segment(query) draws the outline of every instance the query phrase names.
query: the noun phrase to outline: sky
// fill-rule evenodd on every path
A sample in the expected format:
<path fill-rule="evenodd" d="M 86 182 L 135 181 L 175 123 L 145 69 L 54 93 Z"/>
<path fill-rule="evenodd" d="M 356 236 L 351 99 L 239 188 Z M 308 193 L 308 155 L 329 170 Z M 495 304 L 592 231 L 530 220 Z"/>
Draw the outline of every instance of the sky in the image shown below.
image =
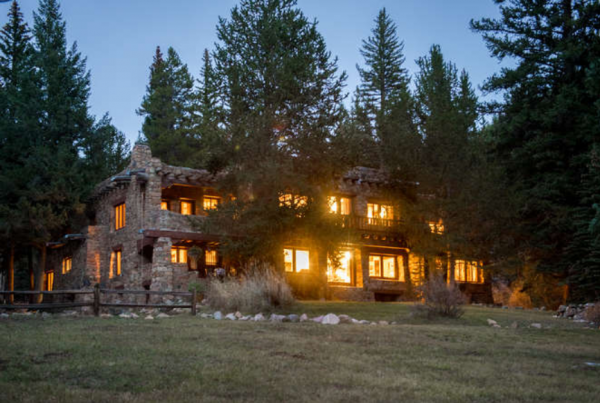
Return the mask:
<path fill-rule="evenodd" d="M 229 18 L 230 10 L 240 1 L 236 0 L 63 0 L 60 7 L 66 24 L 69 44 L 76 40 L 79 50 L 87 59 L 87 66 L 91 73 L 91 113 L 99 118 L 108 111 L 116 127 L 123 131 L 132 143 L 136 140 L 141 129 L 142 118 L 136 114 L 144 95 L 149 75 L 149 69 L 156 46 L 163 48 L 173 46 L 196 78 L 199 74 L 203 49 L 213 50 L 216 40 L 216 27 L 219 17 Z M 399 38 L 404 41 L 405 66 L 413 76 L 417 72 L 416 59 L 427 54 L 432 44 L 439 44 L 446 58 L 456 64 L 459 69 L 466 69 L 479 93 L 479 86 L 502 66 L 489 53 L 480 35 L 469 29 L 469 20 L 485 17 L 498 17 L 499 9 L 491 0 L 298 0 L 298 5 L 309 19 L 318 21 L 318 29 L 324 38 L 332 55 L 337 56 L 339 69 L 347 72 L 348 76 L 346 91 L 353 92 L 360 80 L 355 64 L 364 62 L 359 52 L 361 41 L 369 36 L 378 12 L 384 6 L 396 24 Z M 32 13 L 37 7 L 38 0 L 20 0 L 19 3 L 28 24 L 33 25 Z M 0 26 L 7 22 L 9 3 L 0 3 Z"/>

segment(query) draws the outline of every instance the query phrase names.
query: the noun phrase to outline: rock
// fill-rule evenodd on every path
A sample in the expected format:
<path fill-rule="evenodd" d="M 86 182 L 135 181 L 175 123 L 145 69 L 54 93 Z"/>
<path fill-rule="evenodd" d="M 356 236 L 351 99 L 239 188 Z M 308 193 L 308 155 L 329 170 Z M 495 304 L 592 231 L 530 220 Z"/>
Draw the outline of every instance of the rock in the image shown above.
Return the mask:
<path fill-rule="evenodd" d="M 305 322 L 309 320 L 308 316 L 304 313 L 300 316 L 299 321 L 301 322 Z"/>
<path fill-rule="evenodd" d="M 392 321 L 391 323 L 390 321 L 390 325 L 396 325 L 399 323 L 395 321 Z"/>
<path fill-rule="evenodd" d="M 560 305 L 557 312 L 560 313 L 564 313 L 568 307 L 565 305 Z"/>
<path fill-rule="evenodd" d="M 104 313 L 99 315 L 101 316 L 99 317 L 104 318 L 111 318 L 114 316 L 109 313 Z"/>
<path fill-rule="evenodd" d="M 378 324 L 381 325 L 389 325 L 389 322 L 387 321 L 379 321 Z"/>
<path fill-rule="evenodd" d="M 539 309 L 542 311 L 546 311 L 546 308 L 547 307 L 543 306 Z"/>
<path fill-rule="evenodd" d="M 515 329 L 519 328 L 518 327 L 518 323 L 516 322 L 512 322 L 510 326 L 510 328 Z"/>
<path fill-rule="evenodd" d="M 61 315 L 64 316 L 77 316 L 78 314 L 78 312 L 74 310 L 65 310 L 67 311 L 63 311 Z"/>
<path fill-rule="evenodd" d="M 235 313 L 235 317 L 238 319 L 240 319 L 244 316 L 240 313 L 242 312 L 237 311 Z"/>
<path fill-rule="evenodd" d="M 377 325 L 377 323 L 375 322 L 371 322 L 370 325 L 378 326 Z"/>
<path fill-rule="evenodd" d="M 311 320 L 316 323 L 322 323 L 323 317 L 324 316 L 319 316 L 317 317 L 311 319 Z"/>
<path fill-rule="evenodd" d="M 569 306 L 568 306 L 564 312 L 563 315 L 563 317 L 570 318 L 574 316 L 577 312 L 576 308 Z"/>
<path fill-rule="evenodd" d="M 524 310 L 524 307 L 520 306 L 516 306 L 516 307 L 513 308 L 519 310 Z"/>
<path fill-rule="evenodd" d="M 119 318 L 127 319 L 131 319 L 132 317 L 131 315 L 126 313 L 123 313 L 119 315 Z"/>
<path fill-rule="evenodd" d="M 253 317 L 250 315 L 246 316 L 244 316 L 238 319 L 241 321 L 247 321 L 252 320 Z"/>
<path fill-rule="evenodd" d="M 136 313 L 132 313 L 130 314 L 131 318 L 135 319 L 139 318 L 139 315 L 135 314 Z"/>
<path fill-rule="evenodd" d="M 295 314 L 291 314 L 287 316 L 287 317 L 289 321 L 294 323 L 299 322 L 299 316 Z"/>
<path fill-rule="evenodd" d="M 214 316 L 211 314 L 201 313 L 200 316 L 202 318 L 211 318 Z"/>
<path fill-rule="evenodd" d="M 542 329 L 542 324 L 538 323 L 532 323 L 530 326 L 530 328 Z"/>
<path fill-rule="evenodd" d="M 508 306 L 502 306 L 502 309 L 508 309 Z"/>
<path fill-rule="evenodd" d="M 499 324 L 494 320 L 490 319 L 487 319 L 487 322 L 489 326 L 494 326 Z"/>
<path fill-rule="evenodd" d="M 267 320 L 266 319 L 262 313 L 259 313 L 254 316 L 253 321 L 259 322 L 263 321 Z"/>
<path fill-rule="evenodd" d="M 213 318 L 216 320 L 221 320 L 223 319 L 223 315 L 220 311 L 216 311 L 213 315 Z"/>
<path fill-rule="evenodd" d="M 493 328 L 501 328 L 501 326 L 497 324 L 492 325 Z"/>
<path fill-rule="evenodd" d="M 365 325 L 369 325 L 370 323 L 370 321 L 366 320 L 360 320 L 359 323 Z"/>
<path fill-rule="evenodd" d="M 353 322 L 352 323 L 353 318 L 350 317 L 350 316 L 342 314 L 343 315 L 338 315 L 338 317 L 340 321 L 340 323 L 345 324 L 352 324 Z"/>
<path fill-rule="evenodd" d="M 361 324 L 361 321 L 353 318 L 351 318 L 351 323 L 354 324 Z"/>
<path fill-rule="evenodd" d="M 44 319 L 48 319 L 52 318 L 52 314 L 51 314 L 47 312 L 43 312 L 41 315 L 41 318 Z"/>
<path fill-rule="evenodd" d="M 322 318 L 321 324 L 328 325 L 336 325 L 340 323 L 340 318 L 336 315 L 332 313 L 329 313 Z"/>
<path fill-rule="evenodd" d="M 157 319 L 170 318 L 170 316 L 164 313 L 159 313 L 156 317 Z"/>
<path fill-rule="evenodd" d="M 283 315 L 272 314 L 270 318 L 270 321 L 273 322 L 283 322 L 286 317 L 287 316 Z"/>
<path fill-rule="evenodd" d="M 148 320 L 154 320 L 154 317 L 150 315 L 147 316 L 143 319 Z"/>
<path fill-rule="evenodd" d="M 8 314 L 4 313 L 0 313 L 0 319 L 9 319 L 10 316 Z"/>
<path fill-rule="evenodd" d="M 230 320 L 233 321 L 237 320 L 237 318 L 235 314 L 234 313 L 230 313 L 226 315 L 225 318 Z"/>

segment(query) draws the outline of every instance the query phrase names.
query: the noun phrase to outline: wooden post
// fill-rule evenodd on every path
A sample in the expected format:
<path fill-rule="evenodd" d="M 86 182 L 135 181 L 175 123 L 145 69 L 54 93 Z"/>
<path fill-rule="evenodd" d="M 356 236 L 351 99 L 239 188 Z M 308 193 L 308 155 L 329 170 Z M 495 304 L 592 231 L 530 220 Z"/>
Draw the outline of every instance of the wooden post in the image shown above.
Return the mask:
<path fill-rule="evenodd" d="M 191 314 L 195 316 L 197 312 L 197 290 L 194 288 L 192 292 L 191 310 Z"/>
<path fill-rule="evenodd" d="M 10 252 L 8 266 L 7 287 L 8 291 L 14 291 L 15 276 L 14 275 L 14 261 L 15 249 L 14 244 L 11 244 L 10 248 Z M 8 299 L 10 304 L 14 304 L 14 294 L 10 294 Z"/>
<path fill-rule="evenodd" d="M 93 308 L 94 314 L 95 316 L 99 316 L 100 312 L 100 285 L 97 283 L 94 287 L 94 295 L 93 293 L 94 298 L 93 303 Z"/>

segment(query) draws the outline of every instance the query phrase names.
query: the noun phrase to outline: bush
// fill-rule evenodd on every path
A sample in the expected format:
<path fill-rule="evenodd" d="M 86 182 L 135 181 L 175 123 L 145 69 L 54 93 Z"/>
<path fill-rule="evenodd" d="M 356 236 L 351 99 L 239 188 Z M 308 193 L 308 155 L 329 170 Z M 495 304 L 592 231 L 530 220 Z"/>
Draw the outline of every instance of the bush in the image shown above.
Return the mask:
<path fill-rule="evenodd" d="M 441 317 L 458 318 L 463 315 L 464 311 L 463 306 L 467 300 L 465 296 L 460 291 L 456 283 L 447 284 L 442 276 L 435 276 L 427 280 L 423 285 L 418 288 L 422 295 L 423 301 L 414 305 L 411 309 L 412 316 L 417 316 L 430 318 L 435 317 Z"/>
<path fill-rule="evenodd" d="M 283 308 L 291 306 L 294 300 L 291 290 L 284 277 L 266 265 L 245 270 L 246 274 L 238 278 L 225 279 L 224 281 L 212 280 L 207 290 L 208 305 L 212 308 L 227 311 L 241 311 L 247 313 L 253 313 L 269 311 L 275 308 Z"/>
<path fill-rule="evenodd" d="M 585 311 L 585 319 L 588 321 L 600 326 L 600 301 L 599 301 L 595 303 L 593 307 L 588 307 Z"/>

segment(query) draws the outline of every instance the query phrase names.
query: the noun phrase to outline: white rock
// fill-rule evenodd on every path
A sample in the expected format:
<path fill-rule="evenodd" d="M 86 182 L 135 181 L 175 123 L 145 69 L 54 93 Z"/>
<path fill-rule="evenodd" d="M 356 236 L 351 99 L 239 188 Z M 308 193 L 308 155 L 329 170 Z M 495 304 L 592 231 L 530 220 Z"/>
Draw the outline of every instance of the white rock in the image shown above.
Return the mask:
<path fill-rule="evenodd" d="M 240 313 L 242 312 L 237 311 L 236 313 L 235 311 L 235 317 L 238 319 L 240 319 L 244 316 Z"/>
<path fill-rule="evenodd" d="M 121 313 L 119 316 L 119 318 L 130 319 L 133 317 L 129 314 L 125 313 Z"/>
<path fill-rule="evenodd" d="M 384 320 L 380 321 L 377 323 L 380 325 L 389 325 L 389 322 L 387 321 L 382 321 Z"/>
<path fill-rule="evenodd" d="M 305 322 L 309 320 L 308 316 L 304 313 L 300 316 L 299 321 L 301 322 Z"/>
<path fill-rule="evenodd" d="M 270 321 L 273 322 L 283 322 L 286 317 L 287 316 L 283 315 L 272 314 L 270 318 Z"/>
<path fill-rule="evenodd" d="M 370 321 L 366 320 L 360 320 L 359 323 L 365 325 L 371 324 L 370 323 Z"/>
<path fill-rule="evenodd" d="M 154 320 L 154 317 L 150 315 L 147 316 L 143 319 L 148 320 Z"/>
<path fill-rule="evenodd" d="M 261 321 L 265 321 L 266 319 L 262 313 L 259 313 L 254 316 L 253 320 L 257 322 Z"/>
<path fill-rule="evenodd" d="M 295 314 L 291 314 L 287 316 L 287 320 L 286 321 L 292 322 L 294 323 L 299 322 L 299 316 Z"/>
<path fill-rule="evenodd" d="M 160 313 L 155 317 L 158 319 L 166 318 L 170 318 L 170 316 L 164 313 Z"/>
<path fill-rule="evenodd" d="M 532 323 L 530 326 L 531 328 L 542 329 L 542 324 L 538 323 Z"/>
<path fill-rule="evenodd" d="M 336 325 L 340 323 L 340 318 L 336 315 L 332 313 L 329 313 L 322 318 L 321 324 L 330 325 Z"/>
<path fill-rule="evenodd" d="M 0 313 L 0 319 L 9 319 L 9 315 L 5 313 Z"/>
<path fill-rule="evenodd" d="M 323 317 L 324 316 L 320 316 L 310 319 L 314 322 L 318 323 L 322 323 Z"/>
<path fill-rule="evenodd" d="M 351 318 L 351 323 L 356 324 L 361 324 L 361 321 L 353 318 Z"/>
<path fill-rule="evenodd" d="M 487 322 L 489 326 L 495 326 L 499 324 L 494 320 L 490 319 L 487 319 Z"/>
<path fill-rule="evenodd" d="M 238 319 L 241 321 L 248 321 L 252 319 L 253 317 L 250 315 L 246 315 L 248 316 L 243 316 L 240 318 Z"/>
<path fill-rule="evenodd" d="M 136 313 L 132 313 L 130 314 L 131 318 L 135 319 L 139 318 L 139 315 L 135 314 Z"/>
<path fill-rule="evenodd" d="M 214 319 L 217 320 L 222 320 L 223 318 L 223 316 L 221 312 L 220 311 L 216 311 L 213 315 Z"/>
<path fill-rule="evenodd" d="M 226 315 L 225 318 L 230 320 L 235 321 L 237 318 L 235 314 L 234 313 L 230 313 Z"/>
<path fill-rule="evenodd" d="M 112 318 L 112 315 L 108 313 L 104 313 L 99 315 L 101 316 L 99 317 L 104 318 Z"/>
<path fill-rule="evenodd" d="M 349 316 L 344 314 L 338 316 L 340 323 L 347 324 L 351 324 L 353 319 Z"/>

